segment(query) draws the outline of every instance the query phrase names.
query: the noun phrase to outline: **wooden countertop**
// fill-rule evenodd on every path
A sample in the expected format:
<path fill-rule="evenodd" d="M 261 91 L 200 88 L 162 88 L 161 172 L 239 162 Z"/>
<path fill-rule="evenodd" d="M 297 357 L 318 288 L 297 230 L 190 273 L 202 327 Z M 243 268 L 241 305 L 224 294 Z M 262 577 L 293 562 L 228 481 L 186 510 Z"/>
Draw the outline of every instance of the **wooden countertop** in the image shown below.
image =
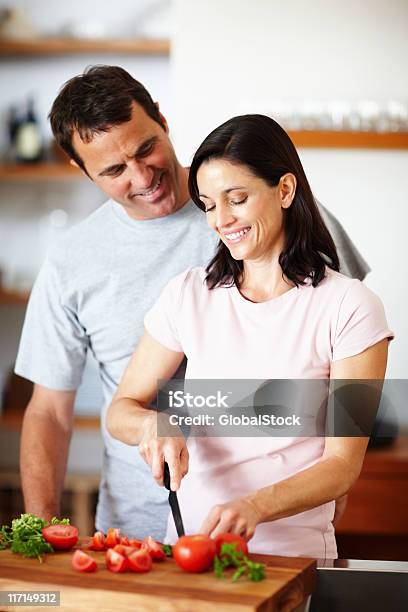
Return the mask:
<path fill-rule="evenodd" d="M 60 610 L 83 610 L 100 612 L 145 610 L 152 612 L 156 610 L 205 612 L 213 610 L 232 611 L 278 610 L 288 612 L 301 604 L 315 588 L 316 572 L 316 561 L 311 559 L 268 556 L 264 555 L 250 555 L 255 561 L 261 561 L 267 565 L 266 580 L 256 583 L 243 579 L 233 584 L 229 578 L 217 579 L 213 573 L 189 574 L 182 571 L 172 559 L 154 563 L 152 571 L 145 574 L 126 573 L 114 574 L 106 570 L 103 552 L 89 553 L 97 560 L 98 570 L 91 574 L 80 574 L 71 568 L 71 552 L 61 552 L 45 555 L 42 564 L 36 559 L 25 559 L 7 550 L 0 552 L 0 589 L 17 591 L 40 590 L 60 591 Z"/>

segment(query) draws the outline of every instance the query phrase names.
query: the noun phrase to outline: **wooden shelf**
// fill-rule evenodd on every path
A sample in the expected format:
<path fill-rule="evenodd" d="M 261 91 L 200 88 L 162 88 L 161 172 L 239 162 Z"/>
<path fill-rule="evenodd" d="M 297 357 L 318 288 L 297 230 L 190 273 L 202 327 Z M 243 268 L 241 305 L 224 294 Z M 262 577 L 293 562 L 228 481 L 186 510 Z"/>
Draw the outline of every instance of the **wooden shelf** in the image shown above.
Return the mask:
<path fill-rule="evenodd" d="M 374 149 L 403 150 L 408 149 L 408 132 L 404 133 L 339 132 L 307 131 L 288 132 L 295 145 L 300 148 L 328 148 L 351 149 Z M 64 161 L 44 162 L 28 164 L 8 163 L 0 163 L 0 181 L 37 180 L 50 180 L 81 179 L 86 177 L 79 169 Z"/>
<path fill-rule="evenodd" d="M 325 131 L 290 131 L 288 132 L 296 147 L 304 148 L 330 148 L 353 149 L 408 149 L 408 132 L 347 132 Z"/>
<path fill-rule="evenodd" d="M 0 56 L 35 56 L 58 55 L 88 53 L 119 54 L 162 55 L 169 55 L 170 49 L 170 43 L 168 40 L 138 39 L 96 39 L 46 38 L 41 38 L 37 39 L 17 40 L 0 40 Z"/>
<path fill-rule="evenodd" d="M 10 163 L 4 163 L 0 164 L 0 181 L 31 180 L 48 180 L 71 179 L 80 179 L 84 177 L 83 173 L 77 168 L 66 162 L 41 162 L 37 163 L 26 164 Z"/>
<path fill-rule="evenodd" d="M 24 292 L 10 291 L 0 288 L 0 304 L 7 305 L 24 305 L 27 303 L 29 296 L 29 292 Z"/>

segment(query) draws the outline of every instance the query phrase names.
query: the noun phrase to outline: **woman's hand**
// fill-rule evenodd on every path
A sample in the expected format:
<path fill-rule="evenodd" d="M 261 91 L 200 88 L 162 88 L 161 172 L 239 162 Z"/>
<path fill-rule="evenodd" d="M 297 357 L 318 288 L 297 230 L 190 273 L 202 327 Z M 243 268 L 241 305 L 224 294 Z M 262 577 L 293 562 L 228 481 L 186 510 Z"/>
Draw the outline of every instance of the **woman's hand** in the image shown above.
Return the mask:
<path fill-rule="evenodd" d="M 261 521 L 261 515 L 254 503 L 250 498 L 246 497 L 213 507 L 201 527 L 199 532 L 208 535 L 215 539 L 219 534 L 228 532 L 240 535 L 245 539 L 249 540 L 253 537 L 256 527 Z"/>
<path fill-rule="evenodd" d="M 184 437 L 179 429 L 169 424 L 166 415 L 154 412 L 146 416 L 142 428 L 142 433 L 139 445 L 139 451 L 142 458 L 151 468 L 153 476 L 159 485 L 163 487 L 164 462 L 168 462 L 171 482 L 170 485 L 172 490 L 175 491 L 180 487 L 181 480 L 188 473 L 188 451 Z M 169 428 L 169 437 L 159 436 L 157 431 L 158 419 L 162 419 L 161 428 L 161 434 L 165 431 L 164 427 Z"/>

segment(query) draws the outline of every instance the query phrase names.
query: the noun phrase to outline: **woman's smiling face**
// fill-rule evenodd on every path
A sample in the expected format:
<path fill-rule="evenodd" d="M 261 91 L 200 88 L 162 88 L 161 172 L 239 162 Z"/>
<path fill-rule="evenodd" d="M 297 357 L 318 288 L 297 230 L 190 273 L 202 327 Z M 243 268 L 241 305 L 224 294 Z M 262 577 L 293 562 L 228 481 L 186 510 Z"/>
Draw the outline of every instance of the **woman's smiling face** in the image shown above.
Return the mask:
<path fill-rule="evenodd" d="M 254 175 L 246 166 L 232 163 L 224 159 L 213 159 L 203 163 L 197 171 L 197 182 L 200 199 L 205 207 L 208 223 L 217 232 L 235 260 L 259 260 L 272 257 L 278 257 L 283 250 L 285 238 L 284 229 L 283 209 L 288 207 L 293 199 L 296 180 L 292 174 L 283 175 L 277 186 L 272 187 L 264 180 Z"/>

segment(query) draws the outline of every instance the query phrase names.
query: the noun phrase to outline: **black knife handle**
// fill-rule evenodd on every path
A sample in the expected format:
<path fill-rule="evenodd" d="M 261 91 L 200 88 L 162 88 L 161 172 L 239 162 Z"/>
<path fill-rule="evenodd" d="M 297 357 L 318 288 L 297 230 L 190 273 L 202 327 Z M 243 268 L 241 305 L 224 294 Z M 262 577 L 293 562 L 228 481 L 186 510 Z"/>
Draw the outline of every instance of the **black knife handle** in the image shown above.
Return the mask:
<path fill-rule="evenodd" d="M 171 490 L 170 485 L 170 474 L 169 467 L 167 462 L 164 462 L 164 473 L 163 477 L 164 483 L 165 488 L 170 491 Z"/>

